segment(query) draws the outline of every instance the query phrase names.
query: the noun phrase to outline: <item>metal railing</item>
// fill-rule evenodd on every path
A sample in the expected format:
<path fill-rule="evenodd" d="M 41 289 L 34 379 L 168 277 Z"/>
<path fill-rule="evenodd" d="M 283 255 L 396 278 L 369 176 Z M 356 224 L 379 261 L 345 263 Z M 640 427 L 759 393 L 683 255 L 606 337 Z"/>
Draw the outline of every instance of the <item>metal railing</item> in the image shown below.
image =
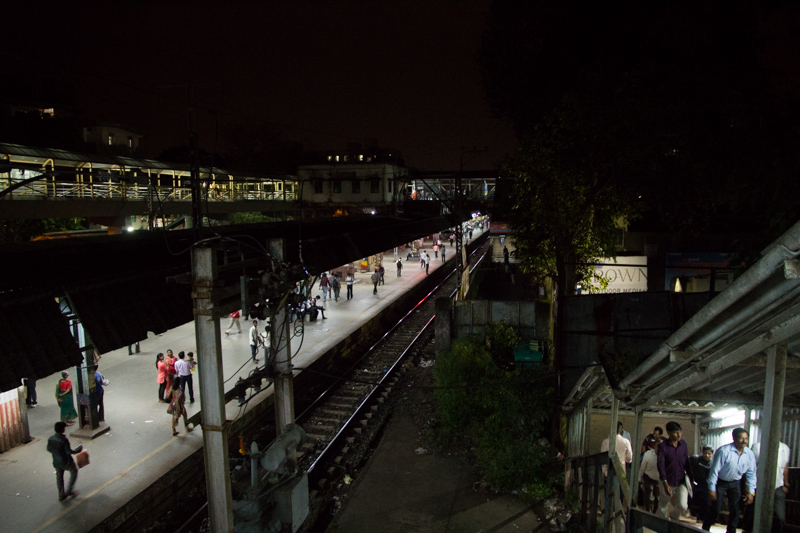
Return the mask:
<path fill-rule="evenodd" d="M 58 198 L 112 200 L 145 200 L 150 199 L 164 201 L 190 201 L 192 196 L 191 186 L 163 186 L 153 187 L 123 182 L 99 182 L 87 183 L 43 180 L 25 184 L 8 193 L 7 198 Z M 203 189 L 203 201 L 245 201 L 249 200 L 270 201 L 295 201 L 299 198 L 296 192 L 258 190 L 250 187 L 211 186 Z M 15 180 L 4 179 L 0 184 L 0 190 L 7 188 L 14 184 Z"/>

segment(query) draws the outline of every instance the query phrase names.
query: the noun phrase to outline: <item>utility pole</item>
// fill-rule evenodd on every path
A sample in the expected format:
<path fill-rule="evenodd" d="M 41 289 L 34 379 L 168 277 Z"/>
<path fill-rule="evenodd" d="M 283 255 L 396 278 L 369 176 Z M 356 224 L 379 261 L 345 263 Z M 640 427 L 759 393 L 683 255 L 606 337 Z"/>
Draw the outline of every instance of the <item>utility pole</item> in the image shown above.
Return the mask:
<path fill-rule="evenodd" d="M 219 321 L 214 312 L 213 290 L 218 277 L 215 245 L 193 247 L 192 252 L 192 269 L 196 343 L 198 351 L 200 390 L 206 483 L 211 531 L 222 533 L 233 532 L 232 494 L 228 460 L 228 430 L 226 418 L 222 370 L 222 359 Z"/>

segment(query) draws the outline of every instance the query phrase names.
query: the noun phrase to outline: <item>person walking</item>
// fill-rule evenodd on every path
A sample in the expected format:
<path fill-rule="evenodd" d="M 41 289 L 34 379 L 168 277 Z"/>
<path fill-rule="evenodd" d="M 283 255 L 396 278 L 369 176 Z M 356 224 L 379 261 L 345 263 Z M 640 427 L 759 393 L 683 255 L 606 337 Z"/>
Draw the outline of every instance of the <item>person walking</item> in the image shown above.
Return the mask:
<path fill-rule="evenodd" d="M 426 275 L 430 274 L 429 273 L 430 259 L 431 261 L 429 254 L 425 253 L 424 258 L 424 262 Z"/>
<path fill-rule="evenodd" d="M 693 490 L 692 507 L 697 509 L 697 521 L 701 523 L 704 521 L 708 505 L 708 488 L 707 479 L 709 474 L 714 450 L 709 446 L 704 446 L 701 454 L 690 456 L 689 460 L 693 479 Z"/>
<path fill-rule="evenodd" d="M 419 259 L 420 268 L 421 270 L 424 268 L 425 264 L 425 259 L 426 254 L 424 250 L 420 250 Z"/>
<path fill-rule="evenodd" d="M 648 449 L 643 455 L 641 465 L 639 472 L 639 483 L 642 488 L 644 499 L 645 509 L 649 512 L 656 513 L 658 508 L 659 490 L 659 481 L 660 475 L 658 470 L 657 457 L 657 448 Z"/>
<path fill-rule="evenodd" d="M 749 440 L 749 433 L 743 428 L 739 427 L 732 431 L 733 442 L 719 447 L 714 453 L 707 481 L 709 506 L 707 510 L 702 529 L 710 531 L 711 526 L 715 524 L 717 516 L 721 510 L 723 498 L 727 496 L 729 512 L 727 528 L 727 533 L 734 533 L 738 524 L 742 499 L 749 505 L 753 503 L 757 483 L 756 474 L 756 459 L 754 454 L 748 446 Z M 742 498 L 740 483 L 743 477 L 747 480 L 747 494 Z"/>
<path fill-rule="evenodd" d="M 402 260 L 399 258 L 398 257 L 396 264 L 397 273 L 397 277 L 401 277 L 401 274 L 403 266 Z"/>
<path fill-rule="evenodd" d="M 69 497 L 77 497 L 79 493 L 73 490 L 78 476 L 78 470 L 72 456 L 82 450 L 82 446 L 72 449 L 69 441 L 64 433 L 67 423 L 60 421 L 55 423 L 54 428 L 55 434 L 49 437 L 47 445 L 47 450 L 51 453 L 53 465 L 56 471 L 56 480 L 58 492 L 58 500 L 62 501 Z M 64 474 L 67 470 L 70 474 L 69 484 L 66 492 L 64 485 Z"/>
<path fill-rule="evenodd" d="M 238 309 L 229 315 L 230 320 L 229 325 L 225 332 L 226 335 L 229 335 L 230 331 L 235 325 L 240 335 L 242 331 L 240 323 L 241 312 Z"/>
<path fill-rule="evenodd" d="M 68 426 L 73 425 L 78 416 L 74 406 L 74 400 L 72 388 L 72 382 L 68 379 L 69 375 L 65 370 L 62 374 L 62 378 L 58 381 L 55 392 L 55 396 L 60 408 L 60 413 L 61 421 Z"/>
<path fill-rule="evenodd" d="M 171 391 L 171 397 L 172 397 L 170 406 L 172 411 L 172 432 L 173 436 L 177 436 L 178 432 L 176 428 L 181 417 L 183 418 L 184 426 L 187 432 L 191 432 L 193 428 L 188 425 L 188 415 L 185 406 L 185 395 L 180 386 L 179 380 L 174 380 Z"/>
<path fill-rule="evenodd" d="M 434 247 L 433 247 L 435 254 L 435 258 L 438 258 L 439 248 L 440 248 L 438 244 L 434 244 Z"/>
<path fill-rule="evenodd" d="M 380 264 L 378 269 L 379 279 L 379 284 L 384 286 L 385 280 L 384 281 L 385 270 L 382 264 Z"/>
<path fill-rule="evenodd" d="M 158 393 L 159 403 L 168 403 L 166 399 L 166 394 L 169 383 L 169 367 L 165 360 L 165 357 L 163 353 L 157 353 L 155 365 L 157 369 L 157 383 L 159 384 Z"/>
<path fill-rule="evenodd" d="M 326 273 L 322 273 L 319 283 L 319 285 L 322 291 L 322 296 L 323 304 L 327 300 L 330 280 L 328 278 Z"/>
<path fill-rule="evenodd" d="M 98 421 L 103 423 L 104 419 L 104 383 L 105 377 L 99 372 L 99 368 L 96 366 L 94 375 L 95 385 L 95 390 L 92 399 L 92 406 L 95 411 Z"/>
<path fill-rule="evenodd" d="M 348 272 L 345 279 L 346 287 L 347 291 L 346 296 L 347 294 L 347 300 L 349 300 L 353 298 L 353 289 L 354 279 L 353 274 Z"/>
<path fill-rule="evenodd" d="M 178 354 L 178 359 L 175 364 L 177 374 L 180 384 L 181 390 L 184 394 L 188 384 L 190 403 L 194 403 L 193 381 L 193 377 L 191 373 L 191 364 L 186 359 L 185 352 L 181 351 Z"/>
<path fill-rule="evenodd" d="M 685 481 L 687 475 L 691 478 L 691 468 L 689 461 L 688 444 L 682 438 L 682 427 L 678 422 L 670 421 L 666 426 L 668 438 L 659 445 L 657 455 L 657 460 L 659 475 L 662 484 L 659 496 L 659 505 L 658 514 L 663 518 L 669 518 L 674 521 L 678 521 L 680 517 L 688 508 L 688 487 Z"/>
<path fill-rule="evenodd" d="M 373 294 L 377 294 L 377 288 L 380 277 L 378 272 L 377 269 L 376 269 L 371 276 L 371 280 L 373 284 L 374 287 Z"/>
<path fill-rule="evenodd" d="M 340 293 L 340 282 L 337 275 L 333 274 L 331 277 L 330 284 L 331 289 L 333 292 L 334 299 L 337 303 Z"/>
<path fill-rule="evenodd" d="M 249 332 L 249 337 L 251 350 L 252 362 L 257 365 L 259 361 L 256 357 L 258 350 L 259 343 L 260 338 L 258 330 L 258 320 L 254 319 L 252 322 L 252 326 Z"/>

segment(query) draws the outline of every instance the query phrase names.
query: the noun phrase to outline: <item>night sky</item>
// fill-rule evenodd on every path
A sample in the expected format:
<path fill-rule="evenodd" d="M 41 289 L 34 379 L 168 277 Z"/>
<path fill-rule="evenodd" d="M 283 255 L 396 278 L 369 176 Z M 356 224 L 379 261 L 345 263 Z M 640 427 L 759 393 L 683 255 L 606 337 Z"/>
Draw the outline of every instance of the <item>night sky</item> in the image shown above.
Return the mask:
<path fill-rule="evenodd" d="M 209 152 L 226 151 L 224 131 L 239 124 L 256 125 L 275 124 L 284 139 L 301 141 L 307 149 L 343 149 L 348 143 L 376 139 L 380 146 L 401 150 L 407 164 L 422 170 L 453 170 L 459 167 L 462 149 L 489 147 L 487 154 L 463 156 L 465 170 L 490 168 L 499 157 L 514 150 L 516 144 L 511 128 L 492 117 L 485 101 L 476 57 L 489 1 L 446 1 L 340 2 L 227 2 L 218 4 L 177 2 L 81 3 L 50 3 L 7 9 L 0 54 L 7 74 L 4 85 L 19 79 L 17 96 L 50 96 L 57 104 L 64 101 L 85 112 L 88 117 L 132 126 L 147 135 L 141 144 L 147 156 L 156 156 L 163 148 L 187 144 L 186 84 L 195 84 L 199 146 Z"/>

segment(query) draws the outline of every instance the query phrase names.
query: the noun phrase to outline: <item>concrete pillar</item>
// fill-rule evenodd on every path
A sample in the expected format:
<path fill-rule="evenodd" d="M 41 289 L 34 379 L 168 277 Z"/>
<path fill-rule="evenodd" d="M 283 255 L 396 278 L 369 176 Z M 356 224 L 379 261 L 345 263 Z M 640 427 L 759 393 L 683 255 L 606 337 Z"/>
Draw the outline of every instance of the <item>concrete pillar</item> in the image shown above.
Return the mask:
<path fill-rule="evenodd" d="M 450 349 L 453 336 L 452 333 L 452 301 L 447 297 L 440 297 L 435 300 L 435 347 L 436 353 L 441 353 Z"/>
<path fill-rule="evenodd" d="M 636 507 L 637 503 L 637 499 L 635 495 L 638 494 L 638 480 L 640 464 L 639 458 L 641 451 L 641 444 L 643 440 L 642 433 L 642 429 L 644 413 L 643 409 L 637 407 L 635 410 L 634 425 L 631 446 L 632 444 L 633 459 L 630 470 L 630 478 L 629 480 L 631 499 L 628 506 L 632 507 Z"/>
<path fill-rule="evenodd" d="M 757 497 L 755 502 L 754 521 L 753 531 L 766 531 L 771 527 L 774 502 L 774 488 L 776 484 L 778 454 L 782 423 L 783 401 L 786 373 L 786 364 L 788 344 L 785 339 L 779 343 L 770 347 L 767 351 L 767 360 L 764 402 L 762 416 L 760 452 L 757 473 Z"/>
<path fill-rule="evenodd" d="M 229 472 L 228 435 L 225 408 L 219 317 L 214 316 L 212 293 L 217 276 L 216 246 L 197 246 L 192 250 L 194 290 L 194 306 L 196 345 L 198 352 L 200 391 L 208 508 L 212 532 L 231 533 L 234 527 L 231 499 L 231 484 Z"/>
<path fill-rule="evenodd" d="M 271 321 L 271 335 L 272 353 L 274 353 L 274 366 L 275 372 L 274 391 L 277 435 L 281 435 L 288 424 L 293 424 L 295 420 L 293 397 L 293 377 L 291 361 L 291 326 L 287 309 L 279 309 Z"/>

